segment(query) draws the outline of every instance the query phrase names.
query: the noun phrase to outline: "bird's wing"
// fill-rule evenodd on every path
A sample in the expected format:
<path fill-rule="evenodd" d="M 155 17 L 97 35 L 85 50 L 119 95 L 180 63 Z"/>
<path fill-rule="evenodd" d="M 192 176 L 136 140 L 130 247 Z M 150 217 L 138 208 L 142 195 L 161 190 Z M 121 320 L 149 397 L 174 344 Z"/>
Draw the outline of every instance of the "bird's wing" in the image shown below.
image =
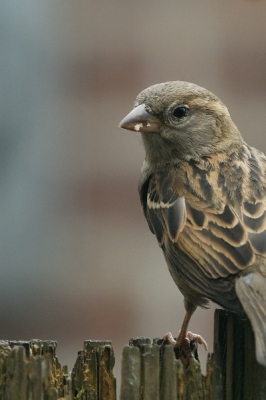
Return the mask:
<path fill-rule="evenodd" d="M 265 324 L 266 318 L 266 271 L 265 267 L 266 245 L 266 191 L 265 186 L 266 182 L 265 175 L 265 156 L 257 150 L 251 148 L 251 156 L 249 159 L 249 173 L 250 191 L 246 190 L 242 207 L 243 213 L 243 223 L 246 231 L 252 248 L 255 254 L 259 255 L 254 271 L 244 276 L 240 276 L 236 281 L 235 287 L 237 295 L 243 307 L 251 322 L 255 337 L 256 347 L 256 358 L 259 363 L 266 366 L 266 328 Z"/>
<path fill-rule="evenodd" d="M 256 347 L 256 357 L 258 362 L 266 367 L 266 327 L 265 323 L 266 317 L 266 299 L 265 295 L 266 291 L 266 279 L 259 274 L 255 273 L 251 273 L 247 275 L 239 278 L 236 282 L 236 290 L 238 297 L 242 304 L 246 313 L 248 316 L 252 325 L 255 337 Z"/>
<path fill-rule="evenodd" d="M 164 243 L 166 236 L 174 242 L 177 241 L 179 234 L 183 229 L 186 222 L 186 207 L 185 198 L 177 194 L 172 187 L 171 180 L 168 175 L 155 174 L 151 176 L 147 185 L 147 190 L 144 195 L 146 199 L 141 203 L 145 205 L 145 210 L 144 212 L 149 226 L 152 233 L 156 235 L 160 247 Z"/>
<path fill-rule="evenodd" d="M 240 160 L 240 155 L 236 154 L 236 160 L 232 159 L 232 164 L 236 163 L 237 168 L 230 172 L 230 177 L 226 176 L 228 169 L 224 162 L 224 168 L 219 167 L 209 171 L 194 163 L 187 163 L 185 169 L 180 169 L 158 172 L 151 175 L 142 186 L 141 198 L 145 215 L 151 230 L 156 236 L 160 246 L 168 246 L 170 252 L 175 253 L 180 259 L 180 249 L 192 262 L 192 268 L 183 267 L 183 273 L 187 275 L 192 274 L 199 276 L 201 271 L 206 278 L 215 280 L 228 277 L 236 274 L 253 264 L 257 254 L 266 256 L 266 189 L 261 182 L 263 174 L 262 173 L 258 154 L 249 152 L 248 160 L 249 164 L 249 171 L 243 171 L 247 164 L 247 159 Z M 182 266 L 178 261 L 178 268 L 182 273 Z M 171 254 L 173 265 L 175 254 Z M 183 182 L 179 187 L 177 182 Z M 183 175 L 178 179 L 179 174 Z"/>
<path fill-rule="evenodd" d="M 263 199 L 255 203 L 255 204 L 248 201 L 245 201 L 243 205 L 243 223 L 252 247 L 255 253 L 260 255 L 266 256 L 266 198 L 264 197 Z"/>
<path fill-rule="evenodd" d="M 217 227 L 223 229 L 223 225 L 233 227 L 236 221 L 236 217 L 229 207 L 220 208 L 215 213 L 211 213 L 212 207 L 200 210 L 201 201 L 200 196 L 199 181 L 195 180 L 193 191 L 198 202 L 198 208 L 191 205 L 194 200 L 178 194 L 175 183 L 175 176 L 170 173 L 157 172 L 147 177 L 140 185 L 140 196 L 144 213 L 151 231 L 157 238 L 159 244 L 162 248 L 171 274 L 177 285 L 186 298 L 194 304 L 203 306 L 207 305 L 206 297 L 217 302 L 225 307 L 227 301 L 236 303 L 235 310 L 239 305 L 235 293 L 232 279 L 224 280 L 217 278 L 219 270 L 221 278 L 224 259 L 222 245 L 223 240 L 218 235 L 211 246 L 210 242 L 214 234 L 209 228 L 217 222 Z M 217 294 L 222 293 L 221 300 L 217 299 Z M 230 243 L 226 247 L 229 252 Z M 230 266 L 235 268 L 231 261 Z M 179 188 L 181 193 L 183 188 Z M 251 254 L 252 250 L 248 247 Z"/>

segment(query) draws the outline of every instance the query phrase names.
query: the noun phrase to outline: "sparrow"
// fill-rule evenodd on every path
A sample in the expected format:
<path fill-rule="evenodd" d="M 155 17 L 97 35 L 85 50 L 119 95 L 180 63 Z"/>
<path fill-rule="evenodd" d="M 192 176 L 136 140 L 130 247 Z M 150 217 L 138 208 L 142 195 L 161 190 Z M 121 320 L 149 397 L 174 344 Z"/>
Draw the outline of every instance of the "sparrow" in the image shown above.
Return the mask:
<path fill-rule="evenodd" d="M 187 328 L 192 315 L 198 306 L 207 308 L 209 299 L 226 309 L 237 312 L 245 311 L 251 322 L 255 337 L 256 358 L 259 363 L 266 366 L 266 158 L 263 153 L 248 145 L 232 120 L 225 104 L 211 92 L 195 84 L 181 81 L 172 81 L 154 85 L 142 91 L 136 98 L 133 110 L 120 122 L 119 127 L 141 133 L 146 155 L 141 171 L 138 188 L 143 212 L 151 232 L 155 235 L 162 250 L 171 275 L 184 297 L 185 317 L 176 341 L 169 332 L 166 336 L 175 346 L 180 347 L 187 336 Z"/>

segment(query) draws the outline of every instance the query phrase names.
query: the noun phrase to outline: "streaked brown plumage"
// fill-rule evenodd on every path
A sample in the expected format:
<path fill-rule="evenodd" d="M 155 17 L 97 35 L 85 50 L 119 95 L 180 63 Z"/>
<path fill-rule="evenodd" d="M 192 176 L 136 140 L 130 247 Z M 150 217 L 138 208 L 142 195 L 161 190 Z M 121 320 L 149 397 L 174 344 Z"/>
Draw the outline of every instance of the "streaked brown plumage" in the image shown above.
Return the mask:
<path fill-rule="evenodd" d="M 139 182 L 139 192 L 144 214 L 151 230 L 156 236 L 159 244 L 162 249 L 172 277 L 184 296 L 187 314 L 178 341 L 178 345 L 183 340 L 189 320 L 197 306 L 206 307 L 209 299 L 229 310 L 240 311 L 244 309 L 251 321 L 256 341 L 256 354 L 258 362 L 266 366 L 266 158 L 264 154 L 246 144 L 232 120 L 226 107 L 217 97 L 205 89 L 193 84 L 177 81 L 150 86 L 138 95 L 132 112 L 121 121 L 120 127 L 141 132 L 146 154 Z"/>

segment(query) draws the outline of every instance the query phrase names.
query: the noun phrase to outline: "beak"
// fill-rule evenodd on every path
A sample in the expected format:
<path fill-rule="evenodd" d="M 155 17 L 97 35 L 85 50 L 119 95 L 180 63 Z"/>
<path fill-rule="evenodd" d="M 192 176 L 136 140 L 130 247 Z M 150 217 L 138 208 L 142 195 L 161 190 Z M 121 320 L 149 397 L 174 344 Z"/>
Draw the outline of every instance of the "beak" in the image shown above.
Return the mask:
<path fill-rule="evenodd" d="M 118 127 L 138 132 L 154 132 L 152 133 L 158 132 L 162 123 L 158 118 L 147 112 L 145 108 L 145 104 L 141 104 L 135 108 L 119 123 Z"/>

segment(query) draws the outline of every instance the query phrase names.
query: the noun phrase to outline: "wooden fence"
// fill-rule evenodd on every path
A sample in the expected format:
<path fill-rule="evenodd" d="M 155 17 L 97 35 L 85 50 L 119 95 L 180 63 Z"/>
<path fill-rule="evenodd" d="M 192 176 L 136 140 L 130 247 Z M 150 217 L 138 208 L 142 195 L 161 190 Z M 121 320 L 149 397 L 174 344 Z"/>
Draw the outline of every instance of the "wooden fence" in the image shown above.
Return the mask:
<path fill-rule="evenodd" d="M 250 324 L 244 314 L 231 313 L 224 310 L 216 310 L 215 315 L 214 352 L 208 356 L 206 377 L 202 375 L 200 365 L 197 361 L 191 362 L 186 369 L 172 347 L 161 339 L 137 338 L 131 339 L 128 345 L 124 347 L 122 357 L 120 400 L 266 400 L 266 369 L 258 364 L 255 359 L 254 337 Z M 32 341 L 0 341 L 0 400 L 116 400 L 116 380 L 113 374 L 115 360 L 111 341 L 85 341 L 83 350 L 78 352 L 78 357 L 70 375 L 66 366 L 62 367 L 56 356 L 56 342 L 52 341 L 30 340 Z"/>

